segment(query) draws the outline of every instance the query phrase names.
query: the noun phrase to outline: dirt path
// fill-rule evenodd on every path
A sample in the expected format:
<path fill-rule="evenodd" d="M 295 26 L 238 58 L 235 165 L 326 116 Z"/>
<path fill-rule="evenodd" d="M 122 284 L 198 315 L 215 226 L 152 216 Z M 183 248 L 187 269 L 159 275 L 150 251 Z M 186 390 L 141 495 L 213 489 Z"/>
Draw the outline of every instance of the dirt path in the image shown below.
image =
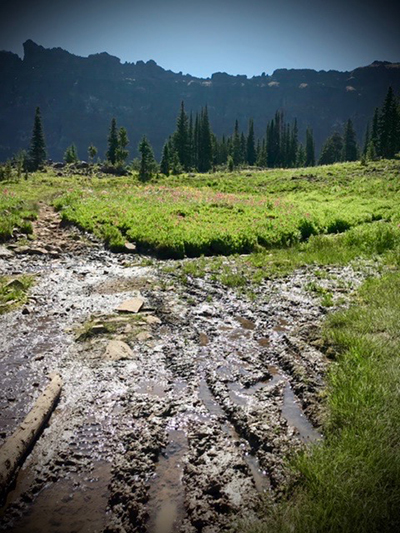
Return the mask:
<path fill-rule="evenodd" d="M 5 439 L 21 421 L 47 382 L 47 373 L 57 370 L 65 383 L 59 405 L 23 468 L 2 512 L 0 529 L 16 532 L 196 532 L 226 531 L 236 520 L 259 516 L 262 493 L 276 494 L 284 478 L 283 458 L 290 452 L 321 437 L 314 425 L 318 420 L 318 395 L 327 361 L 313 341 L 325 312 L 305 288 L 316 277 L 313 268 L 300 270 L 288 278 L 262 283 L 253 302 L 209 279 L 191 279 L 183 286 L 173 275 L 164 273 L 159 261 L 150 266 L 127 266 L 127 256 L 110 254 L 97 246 L 91 246 L 74 231 L 61 228 L 56 215 L 43 205 L 35 229 L 39 242 L 34 244 L 55 254 L 16 254 L 0 262 L 0 274 L 20 272 L 37 274 L 37 281 L 25 314 L 20 310 L 0 317 L 0 359 L 1 419 L 0 438 Z M 347 268 L 326 270 L 325 285 L 342 297 L 359 284 L 366 274 Z M 121 302 L 137 295 L 145 302 L 138 316 L 121 316 L 114 310 Z M 109 340 L 125 342 L 131 351 L 109 357 Z"/>

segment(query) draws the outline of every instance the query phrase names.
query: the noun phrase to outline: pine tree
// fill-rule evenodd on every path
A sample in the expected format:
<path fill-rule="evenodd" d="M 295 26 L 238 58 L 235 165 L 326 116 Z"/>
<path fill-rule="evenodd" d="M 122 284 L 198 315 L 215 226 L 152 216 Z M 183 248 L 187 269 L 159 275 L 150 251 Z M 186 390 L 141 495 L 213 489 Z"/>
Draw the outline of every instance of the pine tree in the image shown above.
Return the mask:
<path fill-rule="evenodd" d="M 239 131 L 238 120 L 236 120 L 235 123 L 234 131 L 232 141 L 232 153 L 231 153 L 234 165 L 236 167 L 240 164 L 241 160 L 241 151 L 240 136 Z"/>
<path fill-rule="evenodd" d="M 398 147 L 398 141 L 399 119 L 396 99 L 392 87 L 389 87 L 380 115 L 379 128 L 379 151 L 381 156 L 385 158 L 393 158 L 397 151 Z"/>
<path fill-rule="evenodd" d="M 246 158 L 247 163 L 251 166 L 255 164 L 257 156 L 255 146 L 254 124 L 253 119 L 250 119 L 249 122 L 246 151 L 247 151 Z"/>
<path fill-rule="evenodd" d="M 268 160 L 267 156 L 266 139 L 264 138 L 261 144 L 259 152 L 257 159 L 257 166 L 261 167 L 262 168 L 266 168 L 268 163 L 267 158 Z"/>
<path fill-rule="evenodd" d="M 160 165 L 160 172 L 165 175 L 168 176 L 170 172 L 170 157 L 168 143 L 165 143 L 163 149 L 162 153 L 162 157 Z"/>
<path fill-rule="evenodd" d="M 120 127 L 118 134 L 118 146 L 115 153 L 115 161 L 117 165 L 123 166 L 129 154 L 127 148 L 129 141 L 126 129 L 124 127 Z"/>
<path fill-rule="evenodd" d="M 306 131 L 306 137 L 305 158 L 305 166 L 307 167 L 316 165 L 315 164 L 315 148 L 314 143 L 313 132 L 312 130 L 309 126 Z"/>
<path fill-rule="evenodd" d="M 289 156 L 288 161 L 288 167 L 292 167 L 296 166 L 296 159 L 298 148 L 298 130 L 297 119 L 295 119 L 294 122 L 291 133 L 290 140 Z"/>
<path fill-rule="evenodd" d="M 343 139 L 343 152 L 342 161 L 356 161 L 358 158 L 358 149 L 357 145 L 356 136 L 351 119 L 347 120 L 344 130 Z"/>
<path fill-rule="evenodd" d="M 157 167 L 157 164 L 155 160 L 153 150 L 149 142 L 145 136 L 143 136 L 138 148 L 141 157 L 139 175 L 139 179 L 142 181 L 146 181 L 150 179 L 156 171 Z"/>
<path fill-rule="evenodd" d="M 199 124 L 199 155 L 198 168 L 199 172 L 207 172 L 211 169 L 213 157 L 212 150 L 211 130 L 208 115 L 207 105 L 201 112 Z"/>
<path fill-rule="evenodd" d="M 246 140 L 245 136 L 243 132 L 241 132 L 240 139 L 240 164 L 244 164 L 246 160 Z"/>
<path fill-rule="evenodd" d="M 343 150 L 343 141 L 342 137 L 338 132 L 334 132 L 325 142 L 322 148 L 319 163 L 321 165 L 333 164 L 342 160 Z"/>
<path fill-rule="evenodd" d="M 64 161 L 68 164 L 70 164 L 78 162 L 78 156 L 76 146 L 72 143 L 66 150 L 64 154 Z"/>
<path fill-rule="evenodd" d="M 374 112 L 370 141 L 373 145 L 375 154 L 375 158 L 378 154 L 379 150 L 379 110 L 377 107 Z"/>
<path fill-rule="evenodd" d="M 46 154 L 46 148 L 44 135 L 41 117 L 40 109 L 38 106 L 36 109 L 33 128 L 29 151 L 28 156 L 28 165 L 30 170 L 35 171 L 45 163 L 47 155 Z"/>
<path fill-rule="evenodd" d="M 305 165 L 306 159 L 306 155 L 304 147 L 302 143 L 299 143 L 298 148 L 296 159 L 296 167 L 304 167 Z"/>
<path fill-rule="evenodd" d="M 364 156 L 366 156 L 368 148 L 371 138 L 370 126 L 370 122 L 368 121 L 365 133 L 363 150 L 362 152 Z"/>
<path fill-rule="evenodd" d="M 182 100 L 181 104 L 180 113 L 177 119 L 177 123 L 176 130 L 173 137 L 174 141 L 175 148 L 177 152 L 180 162 L 184 170 L 189 170 L 190 166 L 190 153 L 189 134 L 189 130 L 188 119 L 185 110 L 184 106 L 184 102 Z"/>
<path fill-rule="evenodd" d="M 93 163 L 93 161 L 96 156 L 98 152 L 97 148 L 92 144 L 88 147 L 88 154 L 89 162 Z"/>
<path fill-rule="evenodd" d="M 119 144 L 116 120 L 115 118 L 112 118 L 109 132 L 108 141 L 108 149 L 106 155 L 107 160 L 113 165 L 116 163 L 117 152 Z"/>

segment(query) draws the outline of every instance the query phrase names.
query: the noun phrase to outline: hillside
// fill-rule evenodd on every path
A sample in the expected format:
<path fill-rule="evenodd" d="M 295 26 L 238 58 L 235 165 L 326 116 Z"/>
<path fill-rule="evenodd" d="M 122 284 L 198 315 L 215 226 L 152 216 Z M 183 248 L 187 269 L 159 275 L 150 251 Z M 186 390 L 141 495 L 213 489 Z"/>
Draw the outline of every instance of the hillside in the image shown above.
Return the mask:
<path fill-rule="evenodd" d="M 377 62 L 350 72 L 278 69 L 270 75 L 263 74 L 252 78 L 215 73 L 208 80 L 165 70 L 153 61 L 122 64 L 119 59 L 104 52 L 83 59 L 59 48 L 46 49 L 29 40 L 24 43 L 24 59 L 10 52 L 0 52 L 0 160 L 5 159 L 21 148 L 27 148 L 31 132 L 34 110 L 37 105 L 41 106 L 49 154 L 52 159 L 61 159 L 66 147 L 75 141 L 80 156 L 86 159 L 86 148 L 92 141 L 99 149 L 99 155 L 103 157 L 110 120 L 115 115 L 119 125 L 126 127 L 131 141 L 131 156 L 133 156 L 140 137 L 144 132 L 148 135 L 158 157 L 164 141 L 173 132 L 180 101 L 184 100 L 188 111 L 195 111 L 207 104 L 213 129 L 217 135 L 231 134 L 235 118 L 239 119 L 241 128 L 246 129 L 248 118 L 254 117 L 257 137 L 263 135 L 266 123 L 277 109 L 283 109 L 289 121 L 297 116 L 301 136 L 309 123 L 314 128 L 317 151 L 326 137 L 336 128 L 340 128 L 347 118 L 352 118 L 360 139 L 375 107 L 381 104 L 390 84 L 397 93 L 400 89 L 400 64 Z"/>

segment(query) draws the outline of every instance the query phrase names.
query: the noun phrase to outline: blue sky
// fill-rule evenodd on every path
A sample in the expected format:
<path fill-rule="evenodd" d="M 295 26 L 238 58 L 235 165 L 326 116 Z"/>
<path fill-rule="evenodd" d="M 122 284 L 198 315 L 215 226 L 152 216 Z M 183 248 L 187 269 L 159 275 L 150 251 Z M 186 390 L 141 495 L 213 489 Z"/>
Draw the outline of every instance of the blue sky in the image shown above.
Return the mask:
<path fill-rule="evenodd" d="M 75 54 L 84 56 L 104 51 L 130 62 L 153 59 L 164 68 L 206 78 L 214 72 L 222 71 L 234 74 L 258 75 L 264 72 L 271 74 L 276 68 L 313 68 L 319 70 L 349 70 L 379 60 L 400 62 L 400 42 L 398 26 L 400 7 L 393 8 L 384 0 L 380 2 L 343 0 L 330 3 L 314 0 L 205 0 L 198 2 L 191 0 L 116 0 L 112 1 L 96 0 L 52 0 L 0 0 L 0 49 L 13 51 L 22 56 L 22 43 L 30 38 L 45 47 L 61 47 Z"/>

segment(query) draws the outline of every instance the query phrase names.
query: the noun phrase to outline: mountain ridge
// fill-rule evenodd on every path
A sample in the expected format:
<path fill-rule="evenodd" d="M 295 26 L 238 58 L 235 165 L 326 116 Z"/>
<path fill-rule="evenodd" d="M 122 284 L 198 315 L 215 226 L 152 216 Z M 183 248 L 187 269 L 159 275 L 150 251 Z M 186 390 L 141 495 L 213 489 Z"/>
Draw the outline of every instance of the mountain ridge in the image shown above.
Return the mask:
<path fill-rule="evenodd" d="M 105 151 L 109 124 L 112 117 L 116 116 L 119 126 L 126 126 L 133 148 L 131 156 L 135 155 L 137 143 L 144 133 L 149 137 L 158 157 L 165 139 L 174 131 L 180 101 L 184 99 L 186 109 L 195 113 L 201 106 L 208 105 L 212 128 L 218 136 L 231 134 L 235 119 L 239 120 L 241 129 L 246 130 L 248 119 L 254 117 L 257 137 L 264 135 L 266 125 L 277 109 L 284 110 L 287 120 L 298 119 L 301 136 L 308 125 L 314 128 L 317 151 L 328 135 L 335 129 L 340 129 L 347 118 L 353 119 L 360 140 L 375 107 L 380 105 L 390 84 L 398 94 L 400 87 L 400 64 L 380 61 L 349 71 L 301 69 L 277 69 L 270 75 L 262 74 L 249 78 L 245 75 L 233 75 L 222 72 L 213 73 L 208 79 L 163 69 L 154 60 L 121 63 L 120 59 L 105 52 L 82 57 L 71 53 L 59 47 L 48 49 L 28 39 L 24 44 L 24 57 L 0 50 L 0 159 L 8 157 L 18 149 L 28 147 L 35 105 L 41 106 L 50 158 L 60 159 L 69 143 L 76 142 L 80 157 L 85 158 L 87 146 L 93 142 L 99 149 L 101 157 Z"/>

